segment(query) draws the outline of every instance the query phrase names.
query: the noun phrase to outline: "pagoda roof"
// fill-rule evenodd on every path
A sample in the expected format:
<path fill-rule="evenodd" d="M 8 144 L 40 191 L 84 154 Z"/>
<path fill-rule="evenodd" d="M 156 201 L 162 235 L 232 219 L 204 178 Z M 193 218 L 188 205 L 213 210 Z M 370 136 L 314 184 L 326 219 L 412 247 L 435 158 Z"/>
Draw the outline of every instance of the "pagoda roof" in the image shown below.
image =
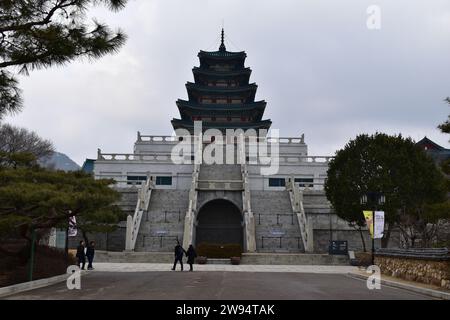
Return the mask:
<path fill-rule="evenodd" d="M 267 103 L 264 100 L 260 101 L 256 101 L 251 103 L 241 104 L 200 104 L 196 102 L 186 101 L 187 100 L 178 99 L 176 103 L 179 108 L 186 108 L 196 110 L 203 110 L 207 111 L 214 110 L 227 111 L 225 110 L 235 111 L 239 111 L 259 109 L 265 110 L 264 109 Z"/>
<path fill-rule="evenodd" d="M 244 75 L 251 74 L 252 70 L 249 68 L 245 68 L 236 70 L 224 71 L 217 71 L 198 67 L 194 67 L 192 70 L 194 74 L 202 74 L 210 76 L 219 76 L 223 77 L 234 76 Z"/>
<path fill-rule="evenodd" d="M 238 59 L 242 59 L 247 57 L 245 51 L 236 52 L 226 51 L 205 51 L 201 50 L 198 54 L 199 59 L 200 58 L 209 58 L 218 60 L 222 60 L 224 59 L 229 60 Z"/>
<path fill-rule="evenodd" d="M 206 115 L 217 116 L 231 116 L 229 115 L 246 116 L 250 117 L 256 121 L 261 121 L 266 105 L 266 101 L 261 101 L 245 104 L 200 104 L 182 100 L 178 100 L 177 104 L 180 114 L 182 118 L 189 117 L 194 115 L 198 115 L 202 116 Z"/>
<path fill-rule="evenodd" d="M 415 144 L 424 148 L 428 151 L 446 152 L 450 153 L 450 149 L 447 149 L 439 145 L 431 140 L 425 136 L 425 137 Z"/>
<path fill-rule="evenodd" d="M 203 92 L 212 93 L 241 93 L 249 91 L 256 91 L 258 87 L 256 83 L 252 83 L 247 85 L 242 86 L 230 87 L 210 86 L 206 86 L 195 83 L 189 82 L 186 83 L 186 88 L 188 89 L 195 90 Z"/>
<path fill-rule="evenodd" d="M 263 121 L 253 122 L 242 123 L 232 122 L 203 122 L 202 125 L 203 128 L 231 129 L 269 129 L 272 123 L 272 120 L 261 120 Z M 179 128 L 194 129 L 194 125 L 193 121 L 189 121 L 180 119 L 173 118 L 171 122 L 174 128 L 175 129 Z"/>

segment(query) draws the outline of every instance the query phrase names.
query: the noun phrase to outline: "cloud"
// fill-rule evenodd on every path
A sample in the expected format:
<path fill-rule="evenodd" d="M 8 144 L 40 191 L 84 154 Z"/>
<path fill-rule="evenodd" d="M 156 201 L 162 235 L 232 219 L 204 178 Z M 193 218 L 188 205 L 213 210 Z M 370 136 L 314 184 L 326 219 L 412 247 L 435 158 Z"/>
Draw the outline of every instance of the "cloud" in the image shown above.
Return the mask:
<path fill-rule="evenodd" d="M 90 14 L 113 27 L 121 27 L 128 35 L 128 42 L 119 53 L 93 62 L 80 61 L 64 67 L 32 72 L 29 77 L 20 77 L 26 107 L 20 114 L 7 118 L 8 122 L 27 127 L 54 141 L 59 151 L 64 152 L 81 164 L 86 157 L 95 157 L 98 146 L 107 152 L 132 152 L 137 130 L 147 134 L 172 134 L 170 120 L 179 115 L 174 101 L 179 98 L 186 98 L 185 81 L 192 81 L 191 67 L 198 64 L 197 54 L 200 49 L 215 49 L 221 25 L 224 19 L 228 50 L 244 50 L 248 53 L 247 65 L 253 69 L 252 80 L 259 84 L 257 98 L 267 100 L 266 117 L 272 119 L 274 128 L 281 128 L 281 136 L 297 136 L 305 132 L 310 154 L 329 155 L 359 133 L 380 131 L 410 136 L 417 140 L 425 135 L 448 148 L 448 136 L 439 133 L 436 126 L 447 118 L 448 108 L 442 99 L 450 95 L 450 40 L 450 3 L 446 0 L 422 2 L 380 0 L 383 27 L 378 32 L 366 29 L 366 8 L 373 3 L 365 0 L 322 1 L 274 0 L 237 0 L 217 1 L 195 0 L 134 0 L 125 9 L 117 14 L 98 7 Z"/>

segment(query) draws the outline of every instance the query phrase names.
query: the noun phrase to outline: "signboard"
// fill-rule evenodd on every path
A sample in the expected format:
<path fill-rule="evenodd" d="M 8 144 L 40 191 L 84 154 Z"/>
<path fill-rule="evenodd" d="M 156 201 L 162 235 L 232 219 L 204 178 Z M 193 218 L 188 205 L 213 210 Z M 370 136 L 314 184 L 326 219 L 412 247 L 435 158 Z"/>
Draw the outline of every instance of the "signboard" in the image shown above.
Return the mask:
<path fill-rule="evenodd" d="M 347 255 L 348 253 L 348 241 L 331 240 L 329 246 L 329 254 L 332 255 Z"/>

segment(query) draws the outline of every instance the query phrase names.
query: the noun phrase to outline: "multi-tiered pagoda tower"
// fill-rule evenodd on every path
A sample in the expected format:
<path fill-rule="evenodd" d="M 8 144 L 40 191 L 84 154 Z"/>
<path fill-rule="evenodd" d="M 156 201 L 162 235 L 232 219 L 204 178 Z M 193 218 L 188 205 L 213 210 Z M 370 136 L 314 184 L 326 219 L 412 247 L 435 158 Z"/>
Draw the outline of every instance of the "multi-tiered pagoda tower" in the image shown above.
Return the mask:
<path fill-rule="evenodd" d="M 181 128 L 186 129 L 193 133 L 194 121 L 202 121 L 203 131 L 210 128 L 221 129 L 224 133 L 226 129 L 269 129 L 271 125 L 271 120 L 262 120 L 266 104 L 265 100 L 255 101 L 257 87 L 256 83 L 249 83 L 251 69 L 244 66 L 246 55 L 245 51 L 237 52 L 227 51 L 224 42 L 224 31 L 222 28 L 221 44 L 217 52 L 200 51 L 198 55 L 200 62 L 200 67 L 193 67 L 195 83 L 187 82 L 188 101 L 180 99 L 176 102 L 182 119 L 173 119 L 171 122 L 175 130 Z"/>

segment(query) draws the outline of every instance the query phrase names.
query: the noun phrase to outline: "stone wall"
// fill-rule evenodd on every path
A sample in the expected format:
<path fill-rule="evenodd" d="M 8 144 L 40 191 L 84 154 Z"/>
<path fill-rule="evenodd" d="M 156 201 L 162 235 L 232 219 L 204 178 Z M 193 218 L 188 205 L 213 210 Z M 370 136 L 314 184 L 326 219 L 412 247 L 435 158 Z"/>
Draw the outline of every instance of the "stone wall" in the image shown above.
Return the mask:
<path fill-rule="evenodd" d="M 241 261 L 241 264 L 254 265 L 314 265 L 318 266 L 329 265 L 342 265 L 349 266 L 349 261 L 348 256 L 339 255 L 317 254 L 302 254 L 280 253 L 243 253 Z"/>
<path fill-rule="evenodd" d="M 450 258 L 423 258 L 407 256 L 393 256 L 382 254 L 384 255 L 377 255 L 375 259 L 375 264 L 379 266 L 383 274 L 400 278 L 407 280 L 420 282 L 439 286 L 446 289 L 450 289 Z"/>
<path fill-rule="evenodd" d="M 102 233 L 88 234 L 89 241 L 95 241 L 97 251 L 98 250 L 113 251 L 117 251 L 119 252 L 125 250 L 125 237 L 126 227 L 124 222 L 121 222 L 115 231 L 107 233 Z M 69 249 L 76 249 L 79 244 L 79 241 L 83 240 L 82 236 L 79 231 L 76 237 L 69 237 Z"/>
<path fill-rule="evenodd" d="M 437 240 L 438 243 L 442 246 L 450 246 L 450 219 L 445 219 L 447 220 L 441 220 L 438 225 Z"/>
<path fill-rule="evenodd" d="M 352 229 L 335 229 L 331 230 L 321 229 L 314 229 L 314 253 L 324 253 L 328 252 L 329 243 L 330 239 L 335 240 L 348 241 L 348 250 L 359 252 L 363 252 L 363 246 L 360 233 L 356 230 Z M 399 232 L 396 230 L 391 232 L 391 235 L 388 244 L 389 248 L 399 248 Z M 371 251 L 372 241 L 368 231 L 363 231 L 363 234 L 367 253 Z M 380 249 L 381 245 L 381 240 L 377 239 L 375 241 L 375 247 Z"/>

